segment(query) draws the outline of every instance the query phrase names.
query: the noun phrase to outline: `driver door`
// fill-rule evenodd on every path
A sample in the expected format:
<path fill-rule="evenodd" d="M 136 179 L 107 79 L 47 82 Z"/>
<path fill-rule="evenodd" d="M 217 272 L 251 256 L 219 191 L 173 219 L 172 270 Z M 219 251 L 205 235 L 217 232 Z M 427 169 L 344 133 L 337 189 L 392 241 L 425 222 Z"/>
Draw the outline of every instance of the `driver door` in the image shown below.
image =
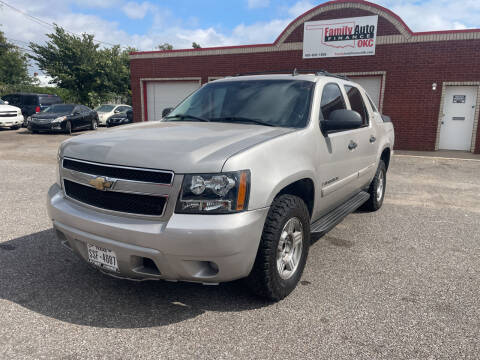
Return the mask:
<path fill-rule="evenodd" d="M 354 195 L 357 191 L 359 164 L 359 156 L 353 144 L 358 144 L 358 129 L 353 130 L 348 130 L 324 133 L 319 130 L 319 157 L 317 160 L 317 166 L 318 182 L 321 186 L 321 191 L 316 192 L 316 202 L 318 205 L 319 213 L 315 214 L 317 218 L 322 216 Z M 323 86 L 320 104 L 319 123 L 325 119 L 329 119 L 329 115 L 332 111 L 342 109 L 347 109 L 346 95 L 342 84 L 333 80 Z"/>

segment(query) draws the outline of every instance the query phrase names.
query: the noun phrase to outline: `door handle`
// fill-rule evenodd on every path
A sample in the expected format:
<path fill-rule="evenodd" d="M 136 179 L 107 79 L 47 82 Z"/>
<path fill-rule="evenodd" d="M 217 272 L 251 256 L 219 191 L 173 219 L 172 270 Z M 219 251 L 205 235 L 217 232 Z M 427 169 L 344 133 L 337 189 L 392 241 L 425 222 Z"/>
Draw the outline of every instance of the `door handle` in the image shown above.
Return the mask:
<path fill-rule="evenodd" d="M 376 141 L 376 137 L 372 135 L 369 140 L 371 142 L 369 143 L 374 143 Z"/>
<path fill-rule="evenodd" d="M 349 151 L 350 150 L 353 150 L 358 147 L 357 143 L 352 140 L 351 140 L 348 146 Z"/>

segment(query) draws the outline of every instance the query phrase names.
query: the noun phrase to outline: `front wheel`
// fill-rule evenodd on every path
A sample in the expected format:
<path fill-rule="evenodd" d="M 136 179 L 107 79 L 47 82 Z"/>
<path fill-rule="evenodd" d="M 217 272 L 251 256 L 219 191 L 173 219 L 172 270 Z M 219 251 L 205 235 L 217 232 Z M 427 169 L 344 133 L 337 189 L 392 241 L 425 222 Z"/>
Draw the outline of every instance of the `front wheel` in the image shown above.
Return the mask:
<path fill-rule="evenodd" d="M 292 292 L 301 278 L 307 259 L 310 243 L 310 218 L 308 210 L 303 200 L 296 196 L 290 195 L 282 195 L 275 199 L 269 211 L 264 227 L 256 259 L 252 271 L 245 281 L 255 294 L 273 301 L 279 301 Z"/>
<path fill-rule="evenodd" d="M 369 211 L 376 211 L 381 208 L 384 198 L 386 186 L 386 167 L 384 161 L 380 160 L 375 176 L 370 184 L 368 192 L 369 192 L 370 196 L 369 200 L 362 206 L 363 209 Z"/>
<path fill-rule="evenodd" d="M 96 130 L 98 125 L 97 122 L 96 118 L 95 120 L 94 118 L 91 122 L 91 130 Z"/>
<path fill-rule="evenodd" d="M 67 121 L 65 125 L 65 132 L 67 135 L 71 135 L 72 133 L 72 126 L 71 121 Z"/>

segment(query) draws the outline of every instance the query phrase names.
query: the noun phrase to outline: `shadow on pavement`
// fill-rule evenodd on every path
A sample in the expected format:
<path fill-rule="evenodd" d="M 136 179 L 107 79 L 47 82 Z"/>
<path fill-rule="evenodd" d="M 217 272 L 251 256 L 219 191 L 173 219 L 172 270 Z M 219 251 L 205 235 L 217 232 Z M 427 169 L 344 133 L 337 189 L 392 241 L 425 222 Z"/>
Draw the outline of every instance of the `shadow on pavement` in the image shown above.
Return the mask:
<path fill-rule="evenodd" d="M 235 282 L 212 286 L 184 283 L 172 283 L 161 281 L 135 282 L 111 278 L 91 268 L 61 245 L 57 240 L 52 229 L 0 243 L 0 297 L 46 316 L 74 324 L 107 328 L 136 328 L 162 326 L 183 321 L 200 315 L 207 311 L 235 312 L 258 308 L 269 304 L 251 295 L 241 283 Z"/>

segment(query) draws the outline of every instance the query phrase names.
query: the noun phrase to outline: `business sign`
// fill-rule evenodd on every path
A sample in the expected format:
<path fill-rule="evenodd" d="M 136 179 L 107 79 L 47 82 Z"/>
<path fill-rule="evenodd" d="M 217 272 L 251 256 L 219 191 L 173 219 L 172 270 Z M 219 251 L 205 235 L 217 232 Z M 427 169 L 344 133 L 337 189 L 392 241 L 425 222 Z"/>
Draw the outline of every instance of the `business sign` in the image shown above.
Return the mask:
<path fill-rule="evenodd" d="M 303 59 L 314 58 L 340 57 L 351 56 L 360 56 L 375 55 L 376 36 L 378 21 L 378 15 L 370 16 L 340 19 L 304 22 Z"/>

